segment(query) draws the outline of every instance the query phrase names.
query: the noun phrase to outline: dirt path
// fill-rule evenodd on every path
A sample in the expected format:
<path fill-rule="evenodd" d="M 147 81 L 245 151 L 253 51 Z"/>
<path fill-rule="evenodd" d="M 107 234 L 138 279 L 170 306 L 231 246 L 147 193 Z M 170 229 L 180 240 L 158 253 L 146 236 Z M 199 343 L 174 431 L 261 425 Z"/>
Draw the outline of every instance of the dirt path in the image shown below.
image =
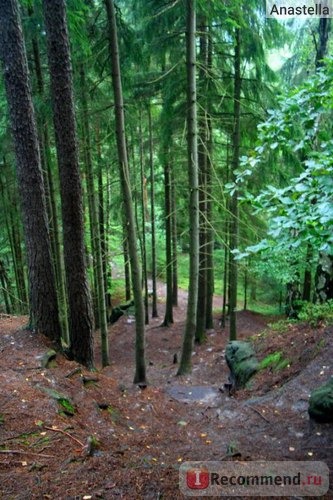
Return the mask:
<path fill-rule="evenodd" d="M 305 326 L 291 326 L 285 331 L 268 332 L 258 336 L 270 319 L 248 311 L 237 314 L 241 338 L 253 337 L 259 358 L 277 349 L 290 357 L 290 366 L 281 372 L 265 371 L 256 378 L 250 388 L 231 397 L 222 389 L 228 375 L 224 359 L 224 350 L 228 337 L 228 330 L 222 331 L 216 318 L 214 331 L 209 332 L 206 344 L 194 348 L 192 375 L 176 378 L 177 365 L 173 364 L 174 353 L 180 353 L 186 305 L 186 292 L 180 290 L 179 307 L 175 309 L 174 324 L 169 328 L 160 327 L 163 317 L 163 301 L 159 305 L 159 318 L 151 321 L 147 329 L 147 369 L 150 386 L 142 391 L 132 385 L 134 370 L 134 319 L 126 315 L 110 328 L 110 349 L 111 365 L 93 375 L 61 356 L 57 356 L 56 365 L 47 369 L 41 369 L 40 358 L 47 348 L 46 338 L 21 330 L 27 318 L 0 317 L 0 499 L 79 499 L 83 498 L 166 499 L 183 498 L 178 489 L 178 466 L 186 460 L 324 460 L 332 467 L 332 426 L 328 424 L 311 424 L 306 410 L 309 392 L 332 374 L 332 332 L 323 328 L 314 331 Z M 66 396 L 74 405 L 74 415 L 61 413 L 57 400 L 50 396 L 50 390 Z M 95 451 L 91 450 L 92 437 L 99 441 Z M 99 338 L 96 334 L 96 356 L 99 360 Z M 219 296 L 214 307 L 219 307 L 222 301 Z"/>

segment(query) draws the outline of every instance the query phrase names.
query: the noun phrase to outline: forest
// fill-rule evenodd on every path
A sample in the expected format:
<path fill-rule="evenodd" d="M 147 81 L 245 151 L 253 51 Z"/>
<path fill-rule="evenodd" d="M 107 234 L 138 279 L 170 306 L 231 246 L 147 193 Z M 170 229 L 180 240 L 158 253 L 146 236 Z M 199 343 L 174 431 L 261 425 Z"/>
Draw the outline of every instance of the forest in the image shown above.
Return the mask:
<path fill-rule="evenodd" d="M 0 374 L 2 389 L 0 412 L 0 490 L 4 498 L 184 498 L 178 487 L 179 466 L 187 461 L 315 460 L 332 468 L 333 374 L 332 368 L 333 282 L 333 142 L 332 138 L 333 74 L 331 18 L 321 17 L 281 20 L 267 17 L 264 0 L 209 2 L 198 0 L 0 0 Z M 292 431 L 285 435 L 283 419 L 290 419 Z"/>

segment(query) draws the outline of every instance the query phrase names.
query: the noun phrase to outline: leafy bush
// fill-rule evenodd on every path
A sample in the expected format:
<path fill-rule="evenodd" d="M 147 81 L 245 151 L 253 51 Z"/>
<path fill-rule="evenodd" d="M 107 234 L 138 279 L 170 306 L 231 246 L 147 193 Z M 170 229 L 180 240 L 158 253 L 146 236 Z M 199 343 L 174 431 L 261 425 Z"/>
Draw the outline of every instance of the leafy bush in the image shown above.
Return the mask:
<path fill-rule="evenodd" d="M 318 327 L 322 324 L 329 325 L 333 325 L 333 300 L 330 300 L 325 303 L 321 304 L 305 303 L 302 308 L 299 314 L 299 318 L 300 320 L 308 322 L 311 327 Z"/>

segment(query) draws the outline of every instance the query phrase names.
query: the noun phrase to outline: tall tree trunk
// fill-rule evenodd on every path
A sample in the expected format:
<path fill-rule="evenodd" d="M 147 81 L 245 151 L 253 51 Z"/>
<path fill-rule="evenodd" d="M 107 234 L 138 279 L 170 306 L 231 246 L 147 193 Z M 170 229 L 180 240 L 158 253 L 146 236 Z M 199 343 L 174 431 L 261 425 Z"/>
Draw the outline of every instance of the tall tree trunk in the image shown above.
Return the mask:
<path fill-rule="evenodd" d="M 206 308 L 206 329 L 214 329 L 213 314 L 214 279 L 214 261 L 213 257 L 214 245 L 214 231 L 212 223 L 213 210 L 212 195 L 212 170 L 213 154 L 212 121 L 212 100 L 211 96 L 212 80 L 210 73 L 212 69 L 213 61 L 213 43 L 210 27 L 208 34 L 208 48 L 207 61 L 208 75 L 207 92 L 208 96 L 207 105 L 207 150 L 206 173 L 206 189 L 207 193 L 206 208 L 207 228 L 206 239 L 206 263 L 207 285 Z"/>
<path fill-rule="evenodd" d="M 247 309 L 248 288 L 248 269 L 247 265 L 244 269 L 244 299 L 243 310 L 246 311 Z"/>
<path fill-rule="evenodd" d="M 229 267 L 229 263 L 228 259 L 229 255 L 228 245 L 229 235 L 228 228 L 229 224 L 227 222 L 226 227 L 224 247 L 224 254 L 223 277 L 223 289 L 222 306 L 221 327 L 225 329 L 226 323 L 226 318 L 228 314 L 228 305 L 227 301 L 229 294 L 228 271 Z"/>
<path fill-rule="evenodd" d="M 58 304 L 63 338 L 68 345 L 69 339 L 67 311 L 67 301 L 61 252 L 57 210 L 54 189 L 54 183 L 51 166 L 51 160 L 49 140 L 48 125 L 47 121 L 42 113 L 38 121 L 39 137 L 41 160 L 41 164 L 44 180 L 49 226 L 51 245 L 57 288 Z M 39 97 L 44 100 L 44 83 L 40 55 L 39 45 L 36 36 L 32 36 L 32 48 L 37 85 Z M 32 17 L 34 13 L 32 6 L 28 6 L 28 15 Z"/>
<path fill-rule="evenodd" d="M 102 367 L 109 365 L 109 351 L 108 338 L 107 315 L 105 296 L 102 253 L 100 233 L 99 231 L 100 227 L 96 199 L 96 195 L 94 183 L 94 175 L 91 154 L 91 146 L 89 122 L 88 111 L 88 102 L 86 85 L 85 70 L 82 64 L 80 69 L 81 81 L 81 92 L 83 119 L 84 142 L 86 149 L 85 153 L 86 163 L 87 194 L 90 199 L 90 223 L 93 229 L 93 246 L 94 252 L 93 259 L 96 272 L 96 286 L 98 309 L 99 325 L 101 337 Z"/>
<path fill-rule="evenodd" d="M 171 191 L 171 172 L 169 152 L 169 148 L 166 144 L 163 151 L 164 163 L 164 179 L 165 201 L 165 228 L 166 262 L 166 304 L 164 320 L 162 326 L 169 326 L 173 321 L 173 296 L 172 291 L 173 283 L 172 274 L 173 276 L 172 257 L 172 221 L 171 214 L 172 210 Z"/>
<path fill-rule="evenodd" d="M 105 229 L 105 216 L 104 195 L 103 172 L 102 164 L 101 143 L 99 125 L 97 122 L 96 129 L 96 148 L 97 154 L 98 176 L 98 221 L 99 233 L 102 257 L 103 278 L 104 282 L 105 302 L 107 306 L 111 303 L 111 297 L 108 290 L 108 281 L 107 277 L 108 269 L 108 248 L 107 233 Z"/>
<path fill-rule="evenodd" d="M 126 223 L 124 220 L 123 225 L 123 249 L 124 263 L 125 285 L 125 296 L 127 302 L 131 299 L 131 279 L 130 262 L 128 246 L 128 241 L 126 227 Z"/>
<path fill-rule="evenodd" d="M 207 62 L 208 50 L 206 18 L 203 18 L 199 27 L 200 35 L 200 62 L 199 81 L 201 84 L 203 98 L 201 102 L 201 112 L 199 116 L 198 130 L 199 134 L 198 141 L 198 167 L 199 189 L 199 268 L 197 309 L 195 339 L 196 343 L 202 344 L 206 337 L 206 317 L 207 295 L 207 261 L 206 256 L 207 234 L 207 142 L 208 138 L 207 129 L 207 103 L 206 94 Z"/>
<path fill-rule="evenodd" d="M 144 311 L 141 284 L 141 271 L 138 258 L 136 228 L 133 207 L 127 152 L 125 132 L 125 125 L 124 108 L 118 46 L 116 17 L 114 4 L 112 0 L 105 0 L 108 21 L 110 48 L 112 78 L 114 97 L 117 146 L 119 163 L 119 169 L 124 206 L 125 210 L 127 234 L 131 267 L 132 287 L 135 306 L 136 332 L 136 347 L 135 351 L 136 361 L 134 383 L 142 384 L 146 384 L 145 343 Z"/>
<path fill-rule="evenodd" d="M 93 318 L 90 292 L 86 273 L 84 239 L 82 192 L 78 156 L 72 80 L 72 73 L 66 15 L 65 0 L 43 0 L 43 6 L 47 39 L 47 48 L 51 82 L 51 91 L 56 144 L 59 170 L 64 238 L 64 254 L 69 312 L 70 352 L 74 359 L 90 368 L 93 368 Z"/>
<path fill-rule="evenodd" d="M 35 118 L 29 83 L 28 68 L 17 1 L 13 0 L 0 0 L 0 51 L 4 72 L 4 77 L 15 150 L 19 188 L 23 218 L 28 266 L 30 293 L 30 306 L 31 318 L 35 327 L 53 340 L 56 344 L 60 345 L 61 330 L 59 320 L 55 280 L 52 264 L 50 240 L 47 223 L 46 205 Z"/>
<path fill-rule="evenodd" d="M 140 106 L 139 114 L 139 118 L 140 156 L 140 181 L 141 191 L 140 195 L 141 201 L 141 217 L 142 239 L 141 237 L 142 245 L 142 273 L 143 277 L 144 297 L 145 323 L 147 326 L 149 323 L 149 309 L 148 286 L 147 256 L 146 245 L 146 205 L 145 201 L 146 195 L 146 180 L 144 170 L 144 153 L 142 123 L 142 114 L 141 103 Z"/>
<path fill-rule="evenodd" d="M 230 199 L 226 198 L 225 203 L 225 215 L 224 244 L 224 254 L 223 277 L 223 292 L 222 306 L 221 327 L 225 329 L 226 323 L 226 319 L 229 313 L 229 307 L 228 303 L 229 297 L 229 283 L 228 279 L 229 275 L 229 251 L 230 219 L 229 204 L 229 200 Z M 226 170 L 225 183 L 228 183 L 229 179 L 229 143 L 227 143 L 226 154 Z"/>
<path fill-rule="evenodd" d="M 315 280 L 315 292 L 314 297 L 315 301 L 324 302 L 329 299 L 333 298 L 333 255 L 328 255 L 321 252 L 319 256 L 319 260 L 316 271 Z M 324 58 L 327 54 L 329 34 L 331 27 L 331 18 L 320 18 L 318 29 L 319 40 L 316 45 L 316 58 L 315 63 L 317 72 L 324 64 Z"/>
<path fill-rule="evenodd" d="M 198 207 L 199 203 L 198 190 L 198 160 L 197 137 L 197 104 L 196 81 L 196 4 L 195 0 L 187 0 L 186 5 L 186 12 L 187 16 L 186 27 L 186 51 L 187 73 L 187 105 L 188 153 L 189 200 L 190 253 L 189 274 L 188 303 L 186 321 L 181 358 L 178 375 L 182 375 L 190 372 L 192 367 L 191 359 L 192 355 L 194 333 L 196 329 L 196 312 L 197 306 L 198 284 L 199 252 L 199 211 Z"/>
<path fill-rule="evenodd" d="M 229 266 L 229 299 L 230 321 L 230 340 L 235 340 L 237 336 L 236 321 L 237 295 L 238 273 L 238 266 L 232 251 L 236 249 L 238 245 L 238 233 L 239 229 L 238 218 L 238 193 L 237 189 L 233 194 L 230 201 L 230 243 Z M 240 141 L 240 109 L 241 87 L 241 53 L 240 28 L 236 28 L 235 35 L 234 77 L 234 126 L 232 142 L 233 149 L 232 164 L 232 179 L 234 179 L 239 165 Z"/>
<path fill-rule="evenodd" d="M 177 214 L 176 191 L 176 184 L 174 172 L 172 169 L 171 174 L 171 208 L 172 206 L 171 215 L 171 222 L 172 244 L 172 306 L 178 306 L 178 260 L 177 253 L 178 255 L 177 245 L 178 241 L 177 234 Z"/>
<path fill-rule="evenodd" d="M 150 200 L 151 218 L 150 216 L 151 224 L 151 245 L 152 257 L 151 261 L 152 271 L 152 318 L 158 317 L 157 302 L 157 268 L 156 245 L 155 213 L 155 184 L 154 173 L 153 136 L 152 127 L 151 104 L 149 100 L 147 109 L 148 111 L 148 118 L 149 140 L 149 156 L 150 178 Z"/>

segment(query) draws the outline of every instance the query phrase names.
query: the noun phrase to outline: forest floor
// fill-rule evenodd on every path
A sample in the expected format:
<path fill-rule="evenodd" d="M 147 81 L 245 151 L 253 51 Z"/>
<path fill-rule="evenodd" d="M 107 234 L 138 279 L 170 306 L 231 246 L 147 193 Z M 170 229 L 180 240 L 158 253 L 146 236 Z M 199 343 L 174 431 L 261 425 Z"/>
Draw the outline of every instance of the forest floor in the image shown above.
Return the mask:
<path fill-rule="evenodd" d="M 152 320 L 147 328 L 147 360 L 148 388 L 141 390 L 132 384 L 134 372 L 134 320 L 126 314 L 110 328 L 110 367 L 100 368 L 100 342 L 96 333 L 96 372 L 90 372 L 59 354 L 48 369 L 42 367 L 42 357 L 50 346 L 44 336 L 23 330 L 28 318 L 0 315 L 0 498 L 5 500 L 52 499 L 173 499 L 184 498 L 179 489 L 179 467 L 184 461 L 320 460 L 326 462 L 332 473 L 333 459 L 333 433 L 331 424 L 315 424 L 309 421 L 307 410 L 309 393 L 332 375 L 333 342 L 332 331 L 323 327 L 312 329 L 306 324 L 291 324 L 287 327 L 273 328 L 267 325 L 277 319 L 248 311 L 238 312 L 239 338 L 245 339 L 252 337 L 259 361 L 270 353 L 279 352 L 288 361 L 282 370 L 266 369 L 257 374 L 248 388 L 230 396 L 223 384 L 228 381 L 228 370 L 223 356 L 228 337 L 228 327 L 222 330 L 217 316 L 214 330 L 208 332 L 207 341 L 201 346 L 195 346 L 193 357 L 193 373 L 189 376 L 176 377 L 177 366 L 173 362 L 175 353 L 180 353 L 186 308 L 186 293 L 180 290 L 179 305 L 174 311 L 174 324 L 168 328 L 161 327 L 164 305 L 159 303 L 159 318 Z M 333 499 L 332 488 L 324 498 Z M 221 299 L 217 297 L 215 307 L 220 307 Z M 65 400 L 71 401 L 74 408 L 67 406 Z"/>

